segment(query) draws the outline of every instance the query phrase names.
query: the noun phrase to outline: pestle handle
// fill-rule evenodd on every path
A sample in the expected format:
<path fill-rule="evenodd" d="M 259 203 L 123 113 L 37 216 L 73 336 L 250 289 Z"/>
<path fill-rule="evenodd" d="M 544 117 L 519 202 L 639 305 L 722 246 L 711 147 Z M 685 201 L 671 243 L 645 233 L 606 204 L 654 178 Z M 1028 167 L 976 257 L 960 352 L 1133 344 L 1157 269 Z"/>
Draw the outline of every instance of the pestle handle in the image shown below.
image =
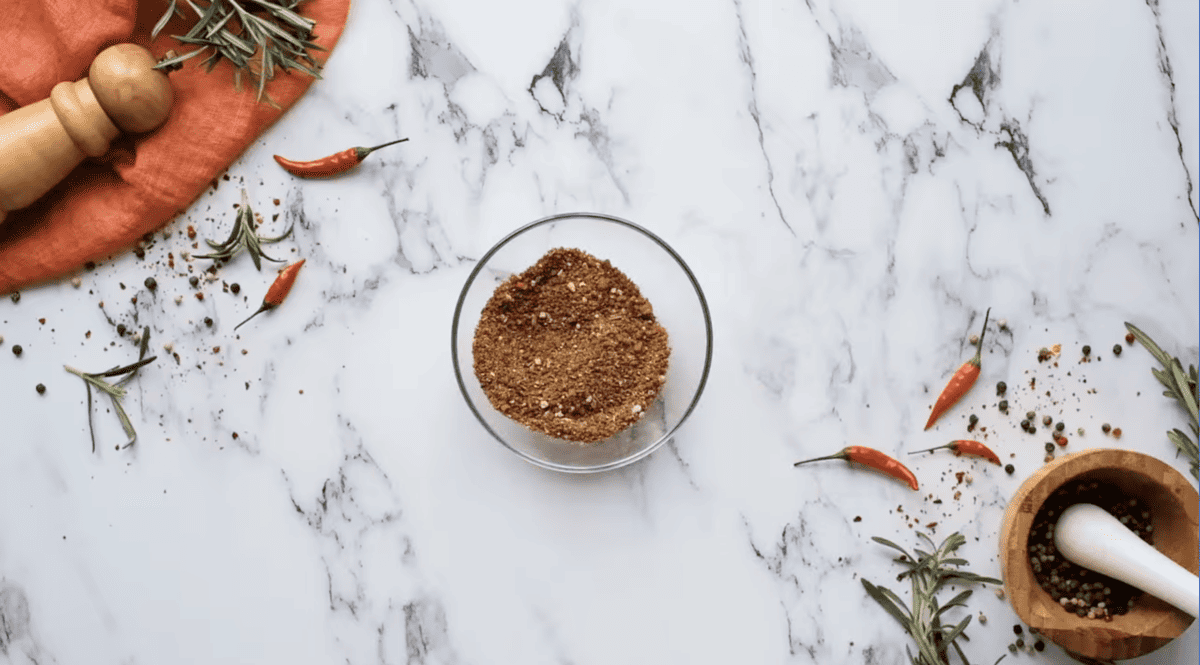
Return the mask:
<path fill-rule="evenodd" d="M 1067 559 L 1081 566 L 1127 583 L 1179 608 L 1194 617 L 1200 616 L 1200 579 L 1141 539 L 1107 511 L 1090 504 L 1077 504 L 1063 511 L 1055 529 L 1055 542 L 1058 549 Z"/>
<path fill-rule="evenodd" d="M 0 224 L 8 212 L 28 206 L 54 187 L 87 156 L 99 157 L 108 151 L 110 143 L 121 131 L 139 133 L 155 129 L 166 120 L 172 101 L 172 91 L 165 73 L 154 69 L 155 59 L 145 48 L 132 44 L 119 44 L 101 51 L 90 66 L 87 78 L 73 82 L 61 82 L 52 89 L 50 97 L 0 116 Z"/>

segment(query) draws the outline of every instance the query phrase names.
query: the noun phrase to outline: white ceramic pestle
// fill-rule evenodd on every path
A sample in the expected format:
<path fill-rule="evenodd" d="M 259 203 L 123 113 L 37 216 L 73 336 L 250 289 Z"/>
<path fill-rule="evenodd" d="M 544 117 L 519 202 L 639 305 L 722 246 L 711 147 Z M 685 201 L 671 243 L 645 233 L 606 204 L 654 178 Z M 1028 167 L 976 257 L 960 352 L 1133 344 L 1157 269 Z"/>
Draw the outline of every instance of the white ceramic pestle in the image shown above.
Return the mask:
<path fill-rule="evenodd" d="M 1060 553 L 1073 563 L 1122 581 L 1177 607 L 1195 617 L 1200 616 L 1200 579 L 1144 541 L 1104 509 L 1090 504 L 1077 504 L 1064 510 L 1055 528 L 1055 543 Z"/>

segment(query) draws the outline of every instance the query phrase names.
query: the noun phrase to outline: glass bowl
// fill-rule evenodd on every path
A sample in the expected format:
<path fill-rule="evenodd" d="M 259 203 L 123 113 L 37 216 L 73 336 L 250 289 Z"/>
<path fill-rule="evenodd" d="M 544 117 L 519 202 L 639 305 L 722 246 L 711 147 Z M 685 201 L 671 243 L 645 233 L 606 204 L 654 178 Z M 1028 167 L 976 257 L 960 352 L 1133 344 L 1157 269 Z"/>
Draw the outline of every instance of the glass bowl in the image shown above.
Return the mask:
<path fill-rule="evenodd" d="M 668 441 L 698 404 L 712 363 L 713 331 L 708 306 L 698 281 L 681 256 L 660 238 L 637 224 L 612 216 L 594 213 L 567 213 L 543 218 L 520 228 L 498 242 L 479 261 L 466 280 L 454 312 L 451 335 L 453 365 L 458 384 L 469 408 L 488 432 L 504 446 L 534 465 L 562 472 L 589 473 L 616 469 L 644 458 Z M 565 441 L 529 429 L 493 408 L 474 373 L 473 339 L 481 314 L 497 287 L 512 274 L 522 273 L 550 250 L 558 247 L 578 249 L 611 263 L 637 285 L 652 307 L 656 318 L 668 333 L 670 348 L 667 377 L 660 394 L 636 423 L 606 440 L 589 444 Z"/>

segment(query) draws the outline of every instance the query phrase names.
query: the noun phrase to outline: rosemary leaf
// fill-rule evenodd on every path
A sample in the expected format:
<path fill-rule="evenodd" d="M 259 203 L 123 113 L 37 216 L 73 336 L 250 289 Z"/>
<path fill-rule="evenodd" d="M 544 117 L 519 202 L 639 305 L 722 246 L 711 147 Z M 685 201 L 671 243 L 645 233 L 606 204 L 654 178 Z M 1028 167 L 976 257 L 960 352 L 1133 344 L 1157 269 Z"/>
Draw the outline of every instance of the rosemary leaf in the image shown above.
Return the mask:
<path fill-rule="evenodd" d="M 872 540 L 879 543 L 896 550 L 907 557 L 909 556 L 907 551 L 898 545 L 893 542 L 883 538 L 879 537 L 872 537 Z"/>
<path fill-rule="evenodd" d="M 890 614 L 903 626 L 907 627 L 911 622 L 911 618 L 905 609 L 903 609 L 891 600 L 882 592 L 881 588 L 862 578 L 861 581 L 868 594 L 873 598 Z"/>
<path fill-rule="evenodd" d="M 169 0 L 167 11 L 162 16 L 152 29 L 151 36 L 151 40 L 155 39 L 164 28 L 172 16 L 179 14 L 176 7 L 176 0 Z"/>
<path fill-rule="evenodd" d="M 150 331 L 148 326 L 143 330 L 139 351 L 139 360 L 129 365 L 97 373 L 85 373 L 70 366 L 63 366 L 67 371 L 78 376 L 84 380 L 87 393 L 89 431 L 91 436 L 93 454 L 96 448 L 94 426 L 92 414 L 92 387 L 96 388 L 109 397 L 128 440 L 124 447 L 132 446 L 136 441 L 137 436 L 133 425 L 121 403 L 128 391 L 121 385 L 132 379 L 140 368 L 154 361 L 156 357 L 145 358 L 149 348 Z M 104 378 L 124 375 L 124 378 L 113 384 L 108 383 Z"/>
<path fill-rule="evenodd" d="M 255 81 L 257 100 L 277 106 L 266 91 L 267 83 L 275 78 L 279 70 L 286 72 L 297 70 L 315 78 L 320 78 L 321 65 L 310 55 L 309 50 L 326 50 L 316 44 L 315 21 L 294 11 L 300 0 L 199 0 L 200 4 L 193 0 L 186 0 L 197 18 L 186 34 L 173 36 L 183 43 L 193 45 L 197 49 L 158 64 L 157 68 L 177 66 L 198 52 L 212 50 L 199 65 L 209 72 L 223 59 L 229 60 L 234 68 L 236 86 L 240 89 L 242 72 L 249 74 Z M 177 5 L 177 0 L 169 0 L 166 10 L 154 27 L 154 37 L 164 29 L 172 16 L 177 15 L 186 17 Z M 299 66 L 299 61 L 308 62 L 308 66 Z"/>
<path fill-rule="evenodd" d="M 1163 395 L 1174 399 L 1186 411 L 1189 418 L 1188 424 L 1194 435 L 1200 437 L 1200 409 L 1197 404 L 1197 371 L 1194 365 L 1189 365 L 1188 373 L 1184 373 L 1182 363 L 1162 350 L 1148 335 L 1131 323 L 1126 322 L 1125 326 L 1159 363 L 1163 369 L 1151 368 L 1153 375 L 1167 388 Z M 1167 431 L 1167 437 L 1176 447 L 1178 451 L 1189 460 L 1191 474 L 1200 479 L 1200 454 L 1197 443 L 1187 436 L 1182 430 L 1177 428 Z"/>
<path fill-rule="evenodd" d="M 901 575 L 910 577 L 912 590 L 912 607 L 910 612 L 899 597 L 887 588 L 875 585 L 865 579 L 861 581 L 869 595 L 900 623 L 913 639 L 917 650 L 917 657 L 910 657 L 914 665 L 940 665 L 949 662 L 948 652 L 952 647 L 966 663 L 966 659 L 956 639 L 968 640 L 965 630 L 972 620 L 969 614 L 952 627 L 942 624 L 942 615 L 954 608 L 964 608 L 973 591 L 964 589 L 943 605 L 939 605 L 937 595 L 945 584 L 952 581 L 992 583 L 1000 584 L 998 580 L 958 569 L 967 563 L 965 559 L 953 556 L 956 550 L 965 543 L 965 537 L 957 533 L 951 535 L 938 546 L 926 535 L 921 532 L 920 537 L 933 546 L 931 553 L 914 549 L 919 557 L 915 562 L 900 561 L 911 569 Z M 903 548 L 885 539 L 873 538 L 876 542 L 902 552 Z"/>

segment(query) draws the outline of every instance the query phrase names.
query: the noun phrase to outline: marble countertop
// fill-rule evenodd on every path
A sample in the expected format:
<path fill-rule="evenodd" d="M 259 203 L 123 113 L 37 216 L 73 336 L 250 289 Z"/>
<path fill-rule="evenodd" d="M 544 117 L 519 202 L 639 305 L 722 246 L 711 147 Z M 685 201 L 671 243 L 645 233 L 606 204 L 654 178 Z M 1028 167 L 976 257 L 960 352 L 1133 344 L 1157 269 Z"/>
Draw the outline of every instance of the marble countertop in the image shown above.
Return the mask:
<path fill-rule="evenodd" d="M 1125 347 L 1123 321 L 1135 322 L 1186 364 L 1200 354 L 1198 202 L 1200 111 L 1198 12 L 1195 2 L 869 2 L 865 0 L 638 2 L 357 0 L 323 79 L 189 209 L 146 243 L 144 259 L 127 252 L 69 279 L 0 300 L 0 418 L 0 663 L 903 663 L 910 638 L 861 588 L 865 578 L 910 596 L 878 535 L 911 547 L 921 531 L 939 540 L 961 531 L 972 572 L 999 577 L 998 532 L 1008 497 L 1043 461 L 1045 437 L 1021 433 L 1018 414 L 1030 409 L 1066 421 L 1070 451 L 1101 447 L 1139 449 L 1190 475 L 1164 434 L 1187 421 L 1151 376 L 1152 357 L 1138 344 Z M 713 367 L 700 405 L 667 447 L 623 470 L 580 478 L 534 468 L 494 442 L 466 408 L 451 370 L 449 332 L 455 299 L 474 263 L 499 238 L 531 220 L 571 210 L 610 213 L 644 225 L 673 245 L 697 274 L 714 316 Z M 308 261 L 286 305 L 232 331 L 257 306 L 275 270 L 239 258 L 194 289 L 187 281 L 210 263 L 183 259 L 193 240 L 226 234 L 243 186 L 270 233 L 295 223 L 295 235 L 271 250 Z M 129 384 L 125 405 L 139 438 L 130 448 L 106 399 L 95 400 L 96 452 L 91 451 L 84 385 L 63 364 L 96 372 L 137 358 L 133 332 L 148 326 L 158 359 Z M 1013 609 L 985 587 L 969 600 L 971 662 L 993 664 L 1013 640 Z M 272 154 L 304 159 L 404 136 L 411 141 L 373 154 L 353 175 L 322 181 L 299 181 L 278 169 Z M 924 485 L 920 492 L 838 461 L 794 469 L 792 461 L 862 444 L 905 457 Z M 979 385 L 931 431 L 922 428 L 935 395 L 964 360 L 990 306 Z M 965 435 L 969 413 L 1015 473 L 949 454 L 905 455 Z M 1196 663 L 1196 625 L 1139 663 Z M 1012 416 L 997 412 L 996 382 L 1008 382 Z M 1073 662 L 1053 645 L 1037 662 Z M 1039 364 L 1038 349 L 1058 344 L 1060 357 Z M 1104 421 L 1123 428 L 1120 441 L 1100 432 Z"/>

